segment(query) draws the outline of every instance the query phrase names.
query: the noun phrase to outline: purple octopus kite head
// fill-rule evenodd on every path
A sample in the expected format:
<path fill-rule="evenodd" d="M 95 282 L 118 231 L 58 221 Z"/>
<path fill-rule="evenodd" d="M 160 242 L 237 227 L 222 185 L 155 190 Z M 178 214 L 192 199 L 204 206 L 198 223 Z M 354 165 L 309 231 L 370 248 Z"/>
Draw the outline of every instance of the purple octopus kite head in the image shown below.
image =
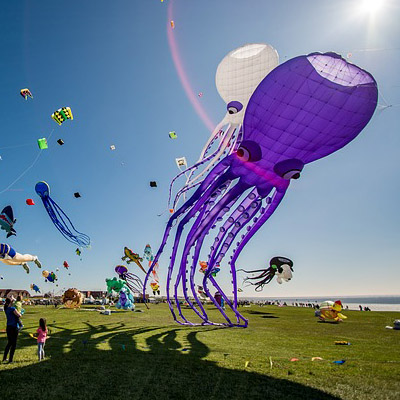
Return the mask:
<path fill-rule="evenodd" d="M 161 246 L 146 277 L 145 285 L 153 267 L 158 261 L 175 221 L 181 219 L 177 227 L 167 276 L 167 300 L 174 318 L 180 324 L 193 324 L 183 314 L 178 297 L 180 289 L 189 305 L 197 315 L 201 324 L 212 324 L 203 305 L 197 296 L 195 280 L 196 267 L 207 236 L 212 229 L 218 228 L 208 254 L 207 269 L 203 277 L 203 287 L 206 294 L 220 311 L 228 326 L 247 326 L 247 320 L 238 312 L 237 304 L 236 260 L 248 241 L 270 217 L 283 199 L 291 179 L 298 179 L 305 165 L 335 152 L 353 140 L 369 122 L 377 105 L 377 84 L 369 73 L 348 62 L 335 53 L 313 53 L 292 59 L 278 66 L 263 79 L 250 98 L 244 117 L 242 142 L 236 152 L 226 157 L 216 165 L 185 204 L 173 214 L 168 222 Z M 228 298 L 211 272 L 219 263 L 223 271 L 223 263 L 228 252 L 232 254 L 227 263 L 232 275 L 232 296 Z M 210 285 L 221 294 L 227 307 L 233 312 L 236 323 L 212 296 Z M 174 286 L 174 305 L 170 296 L 170 289 L 173 271 L 177 271 Z M 182 254 L 178 257 L 179 243 L 183 243 Z"/>

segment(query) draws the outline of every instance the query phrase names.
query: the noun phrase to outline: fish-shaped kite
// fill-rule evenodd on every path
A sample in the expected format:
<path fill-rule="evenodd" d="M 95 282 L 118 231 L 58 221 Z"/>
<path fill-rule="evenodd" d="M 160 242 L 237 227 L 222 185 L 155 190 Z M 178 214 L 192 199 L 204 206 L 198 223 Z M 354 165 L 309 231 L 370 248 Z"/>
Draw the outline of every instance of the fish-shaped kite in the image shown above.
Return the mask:
<path fill-rule="evenodd" d="M 143 261 L 143 257 L 142 259 L 137 253 L 135 253 L 130 249 L 126 247 L 124 247 L 124 256 L 120 259 L 125 260 L 127 260 L 127 263 L 135 262 L 142 270 L 146 275 L 147 273 L 146 271 L 141 264 L 141 261 Z"/>

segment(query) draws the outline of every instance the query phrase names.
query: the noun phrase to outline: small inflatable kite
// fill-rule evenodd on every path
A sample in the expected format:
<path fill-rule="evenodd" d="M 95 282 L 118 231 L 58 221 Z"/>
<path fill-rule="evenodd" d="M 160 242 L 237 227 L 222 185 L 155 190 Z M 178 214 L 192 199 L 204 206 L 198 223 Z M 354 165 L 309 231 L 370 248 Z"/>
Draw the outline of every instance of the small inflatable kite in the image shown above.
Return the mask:
<path fill-rule="evenodd" d="M 0 225 L 1 229 L 6 231 L 7 232 L 7 236 L 6 237 L 8 238 L 13 235 L 16 235 L 16 231 L 13 227 L 16 222 L 16 219 L 14 219 L 12 207 L 10 206 L 6 206 L 2 211 L 0 215 Z"/>
<path fill-rule="evenodd" d="M 207 294 L 205 292 L 203 286 L 199 285 L 197 285 L 197 291 L 200 296 L 204 298 L 207 298 Z"/>
<path fill-rule="evenodd" d="M 34 290 L 36 294 L 37 293 L 40 293 L 40 288 L 35 284 L 31 284 L 30 286 L 31 290 Z"/>
<path fill-rule="evenodd" d="M 28 88 L 24 88 L 26 89 L 21 89 L 20 93 L 22 97 L 24 97 L 25 100 L 29 99 L 27 98 L 29 97 L 33 99 L 33 95 L 32 94 Z"/>
<path fill-rule="evenodd" d="M 207 263 L 203 261 L 199 261 L 200 269 L 199 271 L 203 273 L 204 275 L 207 271 L 208 267 Z M 212 270 L 211 274 L 214 278 L 220 270 L 219 265 L 218 265 L 212 269 Z"/>
<path fill-rule="evenodd" d="M 60 125 L 67 119 L 69 119 L 73 120 L 73 115 L 70 107 L 62 107 L 56 111 L 51 115 L 52 119 Z"/>
<path fill-rule="evenodd" d="M 79 308 L 81 305 L 83 301 L 83 295 L 78 289 L 74 288 L 69 288 L 69 289 L 65 291 L 63 295 L 62 300 L 64 307 L 69 308 Z"/>
<path fill-rule="evenodd" d="M 146 244 L 144 251 L 144 253 L 143 258 L 150 262 L 151 262 L 154 258 L 151 247 L 149 244 Z"/>
<path fill-rule="evenodd" d="M 31 199 L 26 199 L 26 204 L 29 205 L 35 205 L 34 201 Z"/>
<path fill-rule="evenodd" d="M 36 192 L 42 200 L 45 208 L 53 223 L 59 231 L 66 239 L 72 243 L 76 244 L 81 247 L 86 247 L 86 248 L 90 246 L 90 237 L 76 230 L 73 224 L 69 218 L 58 205 L 50 196 L 50 190 L 49 186 L 46 182 L 42 181 L 36 184 L 35 189 Z"/>
<path fill-rule="evenodd" d="M 125 281 L 125 283 L 130 290 L 135 293 L 141 294 L 143 290 L 143 283 L 141 279 L 136 275 L 132 273 L 129 272 L 127 267 L 123 265 L 118 265 L 115 267 L 115 271 L 118 275 L 121 280 Z"/>
<path fill-rule="evenodd" d="M 151 281 L 150 286 L 153 292 L 153 295 L 157 295 L 156 294 L 160 295 L 159 284 L 156 282 L 152 282 Z"/>
<path fill-rule="evenodd" d="M 179 169 L 182 171 L 182 168 L 187 168 L 187 161 L 185 157 L 179 157 L 181 158 L 176 158 L 175 161 L 178 168 Z"/>
<path fill-rule="evenodd" d="M 37 256 L 32 255 L 28 254 L 21 254 L 15 251 L 12 247 L 7 244 L 2 243 L 0 246 L 0 261 L 7 265 L 22 265 L 26 272 L 29 273 L 29 266 L 26 264 L 29 262 L 34 262 L 38 268 L 41 268 L 41 264 Z"/>
<path fill-rule="evenodd" d="M 320 309 L 316 311 L 316 315 L 321 321 L 326 322 L 333 322 L 337 323 L 342 321 L 347 318 L 345 315 L 341 314 L 342 308 L 342 304 L 340 300 L 334 301 L 336 302 L 330 301 L 325 301 L 320 304 Z"/>
<path fill-rule="evenodd" d="M 64 261 L 63 264 L 64 268 L 68 270 L 69 268 L 69 263 L 68 265 L 67 261 Z"/>
<path fill-rule="evenodd" d="M 109 295 L 110 293 L 111 295 L 112 291 L 119 292 L 125 284 L 125 281 L 113 277 L 112 279 L 106 279 L 107 291 Z"/>
<path fill-rule="evenodd" d="M 46 270 L 44 270 L 43 272 L 42 270 L 42 275 L 45 279 L 45 282 L 49 282 L 53 283 L 58 280 L 58 279 L 55 273 L 54 272 L 50 272 Z"/>
<path fill-rule="evenodd" d="M 119 296 L 118 302 L 116 305 L 117 308 L 128 309 L 134 309 L 135 307 L 134 303 L 134 299 L 129 289 L 126 284 L 126 281 L 118 279 L 114 277 L 114 278 L 110 279 L 106 279 L 107 289 L 108 294 L 112 294 L 112 291 L 118 292 Z"/>
<path fill-rule="evenodd" d="M 148 266 L 151 267 L 151 265 L 154 259 L 154 256 L 150 245 L 148 244 L 145 246 L 143 258 L 147 260 L 148 262 Z M 160 264 L 156 263 L 152 271 L 153 278 L 158 284 L 159 280 L 158 272 L 159 268 L 159 265 Z"/>
<path fill-rule="evenodd" d="M 134 310 L 135 309 L 134 300 L 133 296 L 128 288 L 124 286 L 119 292 L 119 299 L 116 305 L 118 309 L 130 310 Z"/>
<path fill-rule="evenodd" d="M 237 271 L 241 271 L 252 274 L 262 272 L 256 276 L 245 278 L 244 282 L 252 280 L 258 281 L 254 283 L 251 282 L 251 284 L 256 286 L 255 291 L 261 291 L 265 285 L 269 283 L 273 278 L 275 276 L 277 276 L 277 281 L 280 285 L 284 281 L 288 282 L 292 279 L 293 265 L 293 261 L 287 258 L 278 256 L 280 257 L 274 257 L 270 260 L 270 264 L 269 268 L 257 270 L 249 271 L 241 269 Z"/>
<path fill-rule="evenodd" d="M 124 256 L 120 259 L 125 260 L 127 260 L 127 263 L 135 262 L 141 269 L 145 274 L 147 273 L 141 264 L 141 261 L 143 261 L 143 258 L 139 257 L 140 256 L 136 253 L 135 253 L 130 249 L 126 247 L 124 247 Z"/>

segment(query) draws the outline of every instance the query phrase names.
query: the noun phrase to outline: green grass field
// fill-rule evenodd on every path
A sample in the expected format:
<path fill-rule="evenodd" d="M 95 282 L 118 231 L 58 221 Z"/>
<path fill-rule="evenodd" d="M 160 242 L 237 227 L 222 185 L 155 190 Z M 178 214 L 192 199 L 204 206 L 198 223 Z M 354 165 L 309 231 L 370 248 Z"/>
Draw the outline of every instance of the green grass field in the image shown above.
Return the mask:
<path fill-rule="evenodd" d="M 311 309 L 270 306 L 253 306 L 241 310 L 249 320 L 249 328 L 184 327 L 174 323 L 166 304 L 150 305 L 150 310 L 146 310 L 142 304 L 138 306 L 144 313 L 120 312 L 106 316 L 94 311 L 58 309 L 43 306 L 27 307 L 23 320 L 25 326 L 19 337 L 18 345 L 13 364 L 0 366 L 0 385 L 2 397 L 12 399 L 48 398 L 59 399 L 122 399 L 126 398 L 157 399 L 400 399 L 400 332 L 386 329 L 400 313 L 390 312 L 367 312 L 345 311 L 348 319 L 340 325 L 318 323 Z M 37 342 L 28 335 L 37 331 L 39 317 L 46 317 L 52 335 L 46 344 L 46 361 L 37 362 Z M 6 346 L 6 336 L 3 330 L 0 334 L 0 351 Z M 334 340 L 345 340 L 351 342 L 350 346 L 334 345 Z M 210 315 L 216 320 L 219 312 L 210 308 Z M 346 359 L 344 365 L 336 365 L 332 361 Z M 1 328 L 5 329 L 4 313 L 1 318 Z M 311 357 L 322 357 L 323 361 L 311 361 Z M 295 363 L 290 358 L 299 358 Z"/>

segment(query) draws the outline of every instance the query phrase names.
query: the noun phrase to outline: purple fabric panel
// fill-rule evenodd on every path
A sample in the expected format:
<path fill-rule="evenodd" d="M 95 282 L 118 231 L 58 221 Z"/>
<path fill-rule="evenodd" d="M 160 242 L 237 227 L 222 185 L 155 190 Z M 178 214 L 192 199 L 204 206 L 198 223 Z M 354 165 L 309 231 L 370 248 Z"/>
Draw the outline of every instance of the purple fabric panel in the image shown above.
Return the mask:
<path fill-rule="evenodd" d="M 253 94 L 247 107 L 244 122 L 244 139 L 256 141 L 262 147 L 263 159 L 259 162 L 265 169 L 271 169 L 274 164 L 285 159 L 296 158 L 306 163 L 316 160 L 330 154 L 344 146 L 356 137 L 366 125 L 372 116 L 377 104 L 377 86 L 371 74 L 353 65 L 347 69 L 347 86 L 342 85 L 322 76 L 320 70 L 318 73 L 307 57 L 312 57 L 315 63 L 323 60 L 332 75 L 336 66 L 350 65 L 336 54 L 330 53 L 323 55 L 314 52 L 312 55 L 294 58 L 279 66 L 268 75 L 259 85 Z M 354 82 L 368 82 L 354 86 L 348 86 L 352 76 Z M 336 74 L 340 75 L 344 71 L 338 70 Z"/>

